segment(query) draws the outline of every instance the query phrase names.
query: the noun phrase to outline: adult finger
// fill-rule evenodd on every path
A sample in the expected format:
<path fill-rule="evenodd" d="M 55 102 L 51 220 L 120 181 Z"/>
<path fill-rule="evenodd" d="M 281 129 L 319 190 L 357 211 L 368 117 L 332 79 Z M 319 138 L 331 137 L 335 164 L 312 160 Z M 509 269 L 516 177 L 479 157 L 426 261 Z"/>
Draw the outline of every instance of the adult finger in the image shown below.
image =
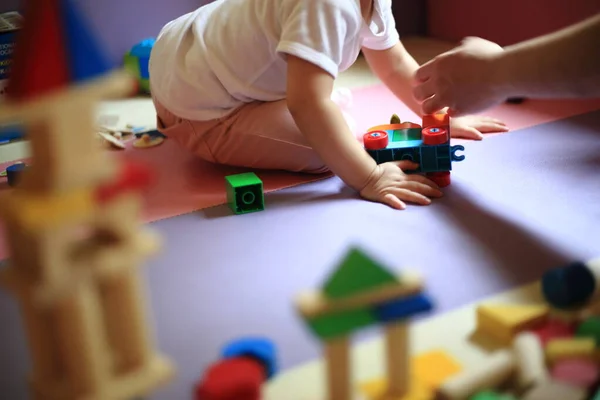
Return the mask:
<path fill-rule="evenodd" d="M 435 58 L 426 63 L 419 67 L 415 73 L 414 77 L 417 82 L 423 82 L 427 81 L 430 77 L 432 73 L 433 69 L 435 65 Z"/>
<path fill-rule="evenodd" d="M 432 197 L 436 197 L 438 198 L 443 196 L 442 191 L 424 183 L 413 181 L 404 181 L 401 186 L 401 188 L 410 190 L 425 196 Z"/>
<path fill-rule="evenodd" d="M 395 209 L 402 210 L 406 208 L 406 204 L 402 201 L 395 195 L 390 193 L 388 193 L 382 198 L 381 202 Z"/>
<path fill-rule="evenodd" d="M 431 199 L 421 194 L 407 189 L 399 188 L 395 188 L 390 191 L 398 198 L 405 201 L 409 201 L 416 204 L 427 205 L 431 203 Z"/>
<path fill-rule="evenodd" d="M 413 88 L 413 96 L 416 100 L 421 102 L 433 96 L 435 93 L 433 81 L 429 80 L 418 85 Z"/>
<path fill-rule="evenodd" d="M 433 114 L 447 106 L 442 100 L 440 96 L 437 93 L 436 95 L 425 100 L 423 102 L 421 105 L 422 111 L 425 114 Z"/>

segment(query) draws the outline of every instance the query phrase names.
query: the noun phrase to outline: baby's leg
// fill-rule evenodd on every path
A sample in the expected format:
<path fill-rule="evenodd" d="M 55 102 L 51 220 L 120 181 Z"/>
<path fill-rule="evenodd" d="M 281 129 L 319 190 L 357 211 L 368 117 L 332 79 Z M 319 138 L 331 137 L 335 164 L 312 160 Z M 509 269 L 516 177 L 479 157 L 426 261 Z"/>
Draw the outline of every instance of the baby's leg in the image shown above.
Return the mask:
<path fill-rule="evenodd" d="M 288 110 L 286 100 L 263 103 L 259 102 L 247 104 L 220 120 L 218 126 L 206 133 L 204 139 L 215 161 L 220 164 L 262 169 L 271 169 L 310 173 L 321 173 L 329 171 L 327 167 L 301 134 Z"/>

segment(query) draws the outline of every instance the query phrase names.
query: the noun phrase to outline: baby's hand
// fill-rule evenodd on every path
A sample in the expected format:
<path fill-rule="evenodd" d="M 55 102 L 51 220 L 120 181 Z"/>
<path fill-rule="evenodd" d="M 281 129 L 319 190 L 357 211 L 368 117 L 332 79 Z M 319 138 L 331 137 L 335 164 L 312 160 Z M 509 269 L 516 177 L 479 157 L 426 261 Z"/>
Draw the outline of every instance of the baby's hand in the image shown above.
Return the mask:
<path fill-rule="evenodd" d="M 431 203 L 430 197 L 441 197 L 442 193 L 436 184 L 422 175 L 414 174 L 405 174 L 402 170 L 414 170 L 419 166 L 411 161 L 403 160 L 405 161 L 390 162 L 379 164 L 367 184 L 360 192 L 361 196 L 369 200 L 386 204 L 395 209 L 405 209 L 406 205 L 403 201 L 408 201 L 423 205 L 427 205 Z"/>
<path fill-rule="evenodd" d="M 478 140 L 483 140 L 483 133 L 505 132 L 509 130 L 505 123 L 497 119 L 484 116 L 470 115 L 467 116 L 452 118 L 450 124 L 451 136 L 455 138 L 460 138 Z"/>

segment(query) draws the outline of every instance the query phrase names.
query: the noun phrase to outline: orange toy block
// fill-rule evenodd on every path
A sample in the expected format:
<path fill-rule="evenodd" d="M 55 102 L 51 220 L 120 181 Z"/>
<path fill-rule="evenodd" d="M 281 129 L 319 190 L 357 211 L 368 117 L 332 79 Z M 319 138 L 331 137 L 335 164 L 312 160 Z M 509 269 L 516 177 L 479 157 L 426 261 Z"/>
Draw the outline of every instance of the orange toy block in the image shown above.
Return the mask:
<path fill-rule="evenodd" d="M 424 115 L 422 119 L 422 126 L 424 129 L 430 127 L 442 127 L 449 126 L 450 122 L 449 115 L 445 113 L 440 112 L 434 114 Z"/>
<path fill-rule="evenodd" d="M 439 349 L 424 353 L 413 358 L 412 361 L 412 380 L 409 392 L 405 395 L 397 398 L 386 396 L 387 382 L 384 378 L 370 380 L 360 385 L 362 394 L 369 400 L 433 400 L 437 389 L 444 381 L 462 371 L 462 366 L 451 356 L 443 350 Z"/>
<path fill-rule="evenodd" d="M 476 311 L 477 325 L 476 329 L 477 333 L 486 335 L 498 341 L 505 346 L 510 345 L 517 334 L 523 331 L 531 329 L 544 322 L 549 313 L 549 309 L 546 305 L 524 304 L 485 304 L 479 306 Z"/>

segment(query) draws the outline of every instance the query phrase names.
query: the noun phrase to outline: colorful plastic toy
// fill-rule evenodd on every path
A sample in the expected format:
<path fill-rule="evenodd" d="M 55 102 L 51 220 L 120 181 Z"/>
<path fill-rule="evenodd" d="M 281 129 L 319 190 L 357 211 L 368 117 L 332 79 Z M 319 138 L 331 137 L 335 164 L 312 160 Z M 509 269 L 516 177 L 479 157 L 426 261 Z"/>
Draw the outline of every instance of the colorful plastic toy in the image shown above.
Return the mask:
<path fill-rule="evenodd" d="M 148 70 L 150 55 L 155 42 L 155 38 L 147 38 L 136 44 L 132 48 L 124 57 L 124 65 L 125 69 L 134 75 L 138 81 L 140 89 L 140 91 L 148 93 L 150 92 L 149 79 L 149 72 Z"/>
<path fill-rule="evenodd" d="M 194 389 L 194 400 L 260 400 L 264 382 L 274 377 L 277 372 L 276 347 L 268 338 L 249 337 L 236 340 L 226 345 L 222 352 L 222 359 L 211 365 Z"/>
<path fill-rule="evenodd" d="M 225 178 L 228 204 L 235 214 L 244 214 L 264 210 L 265 206 L 264 201 L 263 183 L 255 173 L 249 172 L 224 177 Z"/>
<path fill-rule="evenodd" d="M 385 162 L 407 160 L 420 164 L 416 170 L 406 172 L 423 173 L 441 187 L 447 186 L 451 183 L 450 176 L 453 161 L 461 161 L 465 159 L 464 155 L 458 156 L 456 151 L 464 151 L 464 146 L 460 145 L 450 146 L 450 123 L 448 114 L 441 114 L 428 115 L 423 118 L 422 126 L 411 122 L 400 123 L 397 115 L 393 116 L 389 124 L 376 126 L 369 129 L 363 137 L 365 149 L 378 164 Z"/>

